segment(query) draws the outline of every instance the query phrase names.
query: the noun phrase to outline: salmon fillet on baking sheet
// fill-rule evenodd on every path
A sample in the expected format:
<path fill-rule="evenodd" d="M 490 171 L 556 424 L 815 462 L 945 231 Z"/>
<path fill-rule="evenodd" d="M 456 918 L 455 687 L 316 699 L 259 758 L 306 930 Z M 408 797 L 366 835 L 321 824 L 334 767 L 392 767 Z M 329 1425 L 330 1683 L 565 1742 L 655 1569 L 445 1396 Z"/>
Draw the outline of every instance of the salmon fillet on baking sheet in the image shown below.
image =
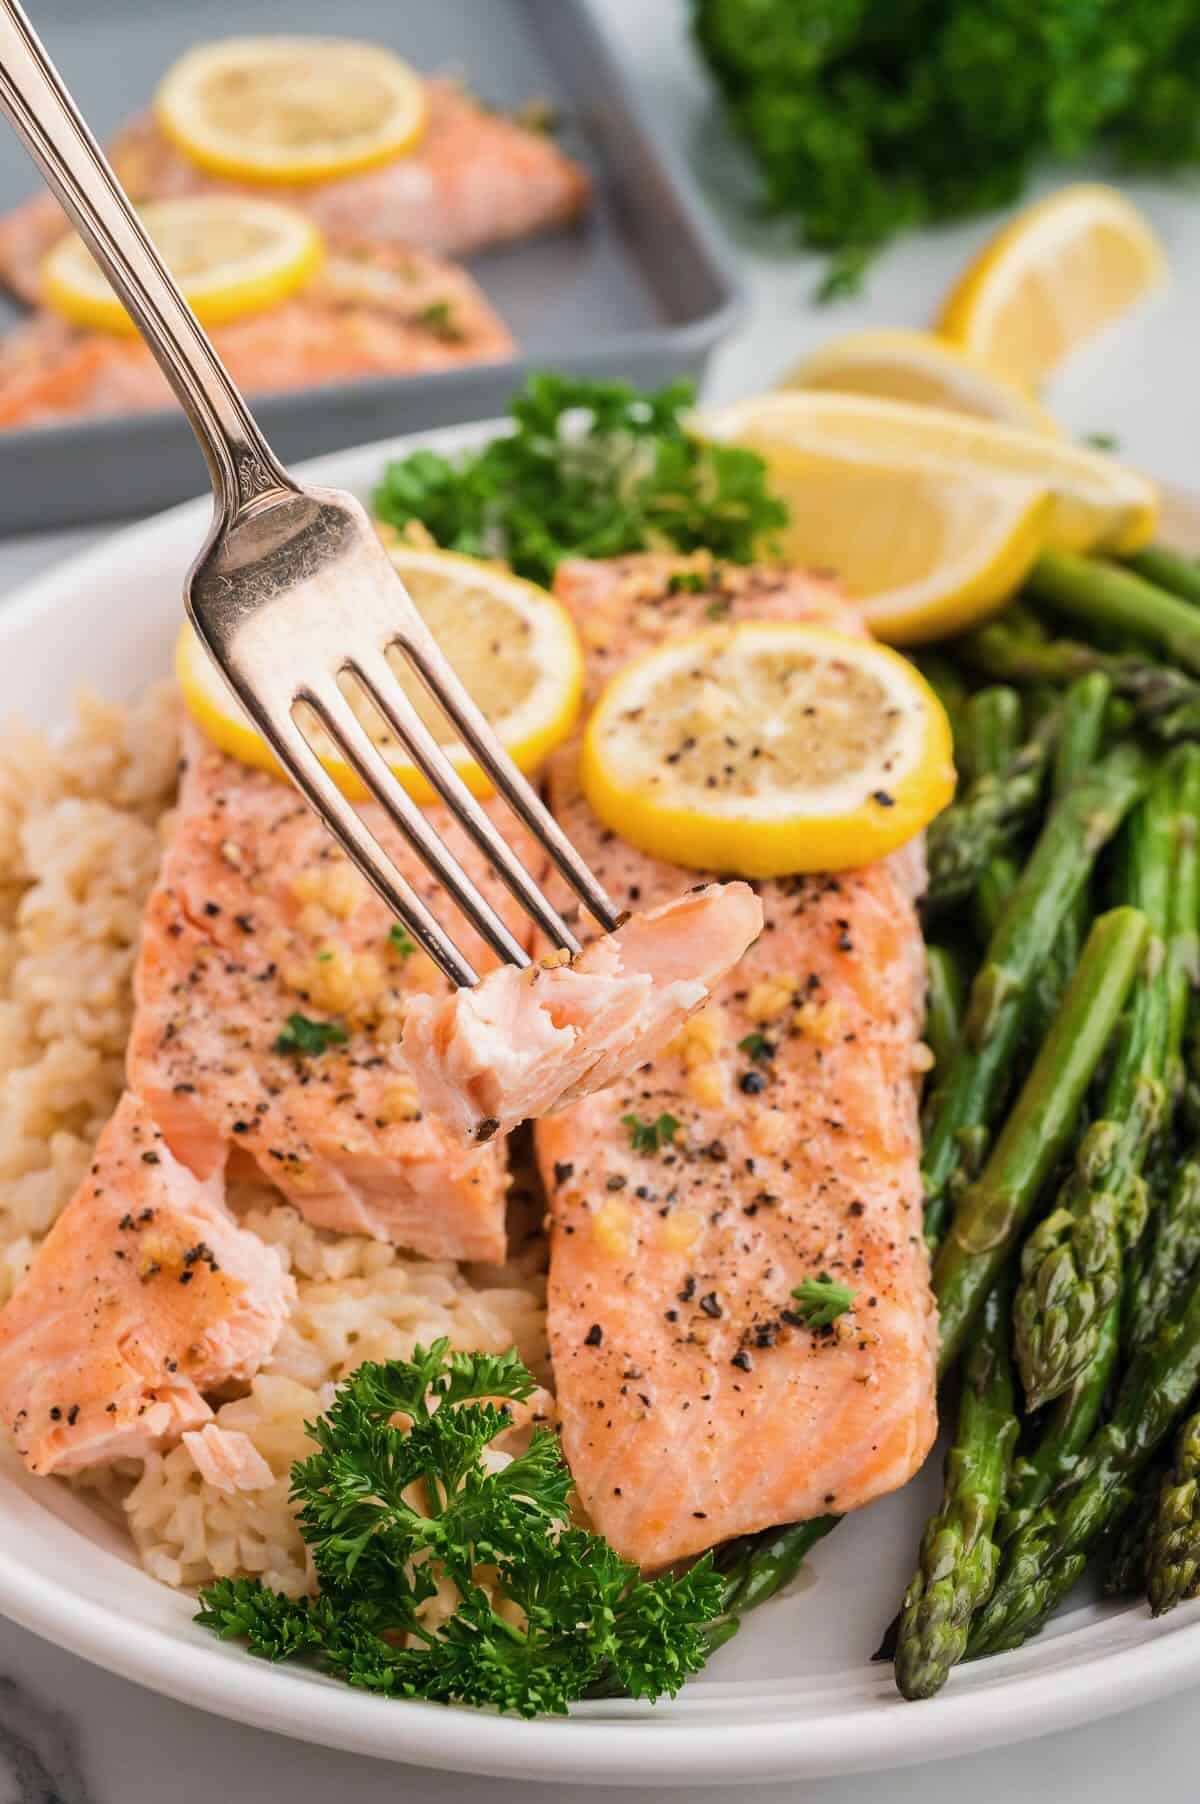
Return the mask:
<path fill-rule="evenodd" d="M 223 1171 L 201 1180 L 174 1159 L 144 1104 L 127 1092 L 98 1141 L 92 1165 L 0 1316 L 0 1417 L 31 1472 L 68 1474 L 91 1464 L 147 1455 L 212 1422 L 205 1393 L 253 1376 L 272 1351 L 295 1292 L 275 1250 L 237 1225 L 224 1203 Z"/>
<path fill-rule="evenodd" d="M 910 857 L 852 871 L 758 883 L 765 930 L 697 1016 L 634 1077 L 536 1126 L 537 1151 L 552 1208 L 549 1333 L 565 1452 L 590 1519 L 624 1556 L 655 1569 L 745 1531 L 860 1506 L 902 1485 L 925 1458 L 935 1434 L 935 1315 L 921 1221 L 917 1103 L 923 952 L 913 901 Z M 561 568 L 557 588 L 589 645 L 592 693 L 616 665 L 663 634 L 691 630 L 713 617 L 814 619 L 855 632 L 861 623 L 830 586 L 790 571 L 751 569 L 706 573 L 701 593 L 670 587 L 677 560 L 637 558 Z M 550 785 L 556 813 L 619 907 L 644 908 L 679 890 L 680 871 L 628 848 L 596 821 L 577 789 L 573 748 L 555 758 Z M 853 1307 L 822 1331 L 806 1327 L 791 1292 L 804 1280 L 826 1274 L 852 1289 Z M 676 1124 L 670 1137 L 634 1133 L 628 1117 L 650 1130 L 666 1115 Z"/>
<path fill-rule="evenodd" d="M 291 786 L 229 759 L 189 726 L 177 819 L 160 878 L 147 907 L 135 982 L 135 1013 L 128 1054 L 129 1085 L 146 1100 L 173 1153 L 201 1177 L 218 1168 L 230 1149 L 255 1163 L 315 1226 L 374 1236 L 432 1257 L 499 1261 L 505 1250 L 506 1163 L 502 1142 L 465 1150 L 421 1110 L 399 1044 L 407 998 L 449 990 L 445 978 L 393 925 L 385 907 Z M 516 935 L 529 930 L 525 917 L 445 810 L 432 809 L 433 824 Z M 443 919 L 451 905 L 439 885 L 373 803 L 362 813 L 405 875 Z M 478 969 L 495 965 L 493 955 L 455 913 L 452 935 Z M 506 812 L 503 830 L 527 865 L 532 856 Z"/>
<path fill-rule="evenodd" d="M 587 210 L 591 188 L 584 170 L 546 135 L 489 110 L 451 79 L 431 78 L 425 82 L 429 106 L 426 129 L 412 150 L 375 168 L 300 187 L 258 186 L 217 176 L 196 166 L 164 136 L 152 113 L 139 114 L 118 132 L 107 151 L 120 180 L 135 202 L 209 192 L 258 193 L 304 210 L 322 230 L 332 248 L 415 246 L 451 258 L 568 224 Z M 47 252 L 67 228 L 64 216 L 52 197 L 43 193 L 0 218 L 0 281 L 32 304 L 40 299 L 40 266 Z"/>
<path fill-rule="evenodd" d="M 331 255 L 306 289 L 277 306 L 210 329 L 212 340 L 236 383 L 247 393 L 259 394 L 372 377 L 410 375 L 505 359 L 514 351 L 511 335 L 468 272 L 427 252 L 392 248 Z M 49 311 L 40 311 L 0 340 L 0 428 L 35 426 L 67 419 L 159 410 L 174 404 L 171 388 L 141 339 L 76 328 Z"/>

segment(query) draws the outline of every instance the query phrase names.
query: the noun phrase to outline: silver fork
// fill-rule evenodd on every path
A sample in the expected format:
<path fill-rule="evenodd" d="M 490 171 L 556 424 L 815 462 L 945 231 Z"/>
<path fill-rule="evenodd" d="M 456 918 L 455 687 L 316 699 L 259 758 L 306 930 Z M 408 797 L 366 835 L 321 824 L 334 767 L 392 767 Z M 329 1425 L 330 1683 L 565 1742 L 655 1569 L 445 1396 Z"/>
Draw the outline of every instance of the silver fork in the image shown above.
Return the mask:
<path fill-rule="evenodd" d="M 524 967 L 530 958 L 396 778 L 344 694 L 342 682 L 357 685 L 517 900 L 557 947 L 579 951 L 577 938 L 467 788 L 395 677 L 386 653 L 401 652 L 468 749 L 601 926 L 612 931 L 620 919 L 600 884 L 515 766 L 439 650 L 356 499 L 339 490 L 300 485 L 280 464 L 163 262 L 16 0 L 0 0 L 0 105 L 106 274 L 173 387 L 204 451 L 214 490 L 213 526 L 186 582 L 185 605 L 198 634 L 242 705 L 319 817 L 409 932 L 457 986 L 475 983 L 476 971 L 332 780 L 300 722 L 307 709 L 472 925 L 502 960 Z"/>

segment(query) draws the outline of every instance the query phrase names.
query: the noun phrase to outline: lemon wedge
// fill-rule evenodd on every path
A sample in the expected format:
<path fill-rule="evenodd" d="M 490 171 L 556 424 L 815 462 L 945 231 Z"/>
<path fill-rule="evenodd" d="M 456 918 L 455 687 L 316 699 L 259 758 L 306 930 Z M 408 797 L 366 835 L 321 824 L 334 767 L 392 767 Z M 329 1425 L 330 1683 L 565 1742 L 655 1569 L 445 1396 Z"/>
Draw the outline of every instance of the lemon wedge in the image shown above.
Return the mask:
<path fill-rule="evenodd" d="M 916 404 L 817 390 L 792 390 L 762 396 L 699 416 L 694 427 L 704 437 L 748 446 L 766 458 L 774 488 L 790 503 L 792 518 L 781 539 L 790 561 L 831 568 L 859 602 L 874 631 L 901 644 L 963 629 L 996 607 L 1016 586 L 1040 551 L 1047 548 L 1124 553 L 1137 549 L 1153 535 L 1158 509 L 1157 490 L 1147 479 L 1107 457 L 1042 434 Z"/>
<path fill-rule="evenodd" d="M 871 329 L 846 335 L 826 343 L 789 371 L 774 387 L 834 390 L 940 407 L 1050 435 L 1058 435 L 1059 428 L 1051 415 L 1026 390 L 990 368 L 986 361 L 933 332 L 908 329 Z"/>
<path fill-rule="evenodd" d="M 277 305 L 309 281 L 322 259 L 323 241 L 317 228 L 295 209 L 246 197 L 209 195 L 149 202 L 140 212 L 145 226 L 200 321 L 209 326 Z M 72 323 L 89 329 L 134 334 L 136 326 L 79 237 L 72 233 L 55 244 L 42 265 L 42 289 L 48 303 Z"/>
<path fill-rule="evenodd" d="M 547 592 L 494 566 L 457 554 L 398 546 L 388 549 L 392 562 L 449 661 L 521 770 L 533 771 L 570 732 L 578 716 L 583 685 L 583 660 L 577 633 L 565 609 Z M 247 765 L 281 774 L 273 755 L 231 693 L 189 623 L 176 641 L 175 672 L 188 710 L 210 739 L 221 749 Z M 389 654 L 401 685 L 474 795 L 491 795 L 492 785 L 399 655 Z M 422 803 L 436 800 L 435 793 L 363 699 L 347 688 L 345 693 L 409 793 Z M 364 799 L 362 783 L 316 730 L 311 738 L 344 793 L 353 800 Z"/>
<path fill-rule="evenodd" d="M 1117 190 L 1102 184 L 1071 184 L 1019 214 L 970 264 L 944 303 L 938 328 L 950 341 L 978 355 L 1019 384 L 1038 385 L 1067 353 L 1164 282 L 1168 267 L 1159 239 L 1138 209 Z"/>
<path fill-rule="evenodd" d="M 878 643 L 799 623 L 746 622 L 669 640 L 620 671 L 605 688 L 585 728 L 580 767 L 582 787 L 595 814 L 624 839 L 647 852 L 688 867 L 766 878 L 802 871 L 844 868 L 881 858 L 915 835 L 950 800 L 954 786 L 951 734 L 943 709 L 921 676 L 905 658 Z"/>
<path fill-rule="evenodd" d="M 163 131 L 194 164 L 219 175 L 260 183 L 299 184 L 324 181 L 385 162 L 409 150 L 423 132 L 428 114 L 425 82 L 409 64 L 382 47 L 340 38 L 280 36 L 227 38 L 199 46 L 182 56 L 165 75 L 154 100 L 156 115 Z"/>

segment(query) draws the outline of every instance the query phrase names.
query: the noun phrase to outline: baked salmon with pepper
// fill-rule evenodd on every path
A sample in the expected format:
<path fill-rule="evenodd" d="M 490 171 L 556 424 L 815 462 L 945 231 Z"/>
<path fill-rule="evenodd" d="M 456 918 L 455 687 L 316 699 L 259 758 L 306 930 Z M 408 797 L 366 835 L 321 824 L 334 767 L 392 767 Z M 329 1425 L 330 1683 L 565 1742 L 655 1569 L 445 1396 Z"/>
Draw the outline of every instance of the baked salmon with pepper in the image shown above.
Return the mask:
<path fill-rule="evenodd" d="M 148 903 L 135 979 L 135 1013 L 128 1054 L 129 1083 L 147 1102 L 175 1155 L 202 1177 L 219 1168 L 230 1147 L 252 1160 L 315 1226 L 396 1242 L 430 1257 L 499 1261 L 505 1248 L 506 1168 L 499 1144 L 466 1151 L 422 1111 L 399 1047 L 405 1011 L 414 995 L 447 993 L 448 984 L 424 953 L 417 951 L 292 786 L 229 759 L 189 726 L 177 819 L 158 884 Z M 445 810 L 430 810 L 433 824 L 516 935 L 528 930 L 524 915 Z M 450 905 L 435 880 L 373 803 L 362 815 L 414 886 L 443 917 Z M 496 959 L 457 917 L 453 936 L 479 970 Z M 510 817 L 504 829 L 521 855 Z"/>
<path fill-rule="evenodd" d="M 210 335 L 231 376 L 244 392 L 258 394 L 371 377 L 414 374 L 509 358 L 513 350 L 512 337 L 468 272 L 424 251 L 382 248 L 330 255 L 307 288 L 274 307 L 210 329 Z M 174 404 L 170 388 L 149 350 L 139 338 L 77 328 L 49 311 L 41 311 L 0 340 L 0 429 L 45 424 L 63 419 L 159 410 Z"/>
<path fill-rule="evenodd" d="M 903 1484 L 924 1459 L 935 1435 L 935 1315 L 922 1229 L 917 1108 L 923 956 L 911 887 L 901 861 L 757 884 L 765 929 L 705 1007 L 634 1076 L 536 1125 L 536 1143 L 551 1209 L 549 1332 L 564 1450 L 589 1517 L 622 1555 L 651 1570 L 769 1525 L 854 1509 Z M 691 631 L 711 618 L 790 618 L 861 631 L 856 615 L 830 585 L 793 572 L 633 558 L 561 567 L 556 587 L 589 645 L 592 694 L 617 663 L 667 633 Z M 555 813 L 619 907 L 649 908 L 678 890 L 680 871 L 629 848 L 595 820 L 578 790 L 574 749 L 556 755 L 550 785 Z M 815 1280 L 818 1300 L 844 1285 L 850 1304 L 826 1322 L 793 1292 Z"/>
<path fill-rule="evenodd" d="M 0 1315 L 0 1414 L 29 1470 L 43 1476 L 161 1450 L 212 1419 L 205 1394 L 252 1377 L 273 1350 L 295 1290 L 274 1249 L 238 1226 L 224 1204 L 221 1167 L 202 1180 L 176 1161 L 143 1103 L 127 1092 L 101 1136 L 89 1173 L 42 1243 L 31 1268 Z"/>
<path fill-rule="evenodd" d="M 591 188 L 585 171 L 545 134 L 486 108 L 457 82 L 433 77 L 425 82 L 428 105 L 426 129 L 410 151 L 374 168 L 303 186 L 261 185 L 221 177 L 197 166 L 168 140 L 151 112 L 138 115 L 118 132 L 107 153 L 126 191 L 139 203 L 189 194 L 242 192 L 281 201 L 307 212 L 334 248 L 416 247 L 451 258 L 571 223 L 587 209 Z M 65 217 L 52 197 L 43 193 L 0 218 L 0 280 L 31 304 L 41 299 L 40 274 L 43 258 L 66 229 Z"/>
<path fill-rule="evenodd" d="M 468 1146 L 568 1106 L 581 1097 L 609 1085 L 652 1057 L 706 999 L 762 928 L 762 908 L 749 884 L 704 884 L 627 919 L 614 932 L 592 940 L 573 960 L 563 951 L 521 972 L 508 965 L 445 997 L 415 996 L 407 1009 L 402 1044 L 422 1105 Z"/>

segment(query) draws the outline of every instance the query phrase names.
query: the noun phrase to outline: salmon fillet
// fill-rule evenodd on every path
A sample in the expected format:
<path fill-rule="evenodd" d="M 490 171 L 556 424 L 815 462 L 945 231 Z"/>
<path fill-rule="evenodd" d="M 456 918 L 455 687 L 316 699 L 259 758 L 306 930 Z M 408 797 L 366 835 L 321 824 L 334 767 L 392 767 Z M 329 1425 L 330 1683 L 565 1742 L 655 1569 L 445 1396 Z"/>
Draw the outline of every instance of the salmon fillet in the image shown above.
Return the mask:
<path fill-rule="evenodd" d="M 223 1203 L 223 1172 L 201 1180 L 175 1161 L 143 1103 L 127 1092 L 100 1138 L 92 1168 L 40 1247 L 33 1265 L 0 1315 L 0 1414 L 29 1470 L 37 1474 L 65 1473 L 166 1447 L 213 1416 L 203 1395 L 232 1380 L 245 1381 L 269 1358 L 295 1290 L 273 1249 L 237 1226 Z"/>
<path fill-rule="evenodd" d="M 425 955 L 392 941 L 388 912 L 291 786 L 235 763 L 189 728 L 177 821 L 158 884 L 148 903 L 135 979 L 135 1014 L 128 1054 L 129 1083 L 147 1102 L 175 1155 L 202 1177 L 219 1167 L 230 1146 L 252 1159 L 314 1225 L 399 1243 L 431 1257 L 499 1261 L 505 1252 L 506 1163 L 499 1144 L 467 1152 L 421 1110 L 399 1046 L 405 1008 L 413 995 L 446 993 L 447 983 Z M 516 934 L 528 926 L 516 905 L 444 810 L 431 810 L 433 823 Z M 443 917 L 450 906 L 437 884 L 374 804 L 363 815 L 413 885 Z M 345 1036 L 312 1053 L 276 1047 L 293 1014 Z M 453 937 L 480 970 L 495 964 L 492 954 L 457 917 Z M 510 816 L 504 830 L 522 856 Z"/>
<path fill-rule="evenodd" d="M 535 1139 L 551 1207 L 549 1334 L 565 1453 L 591 1520 L 624 1556 L 654 1570 L 740 1533 L 860 1505 L 903 1484 L 924 1459 L 935 1434 L 935 1317 L 922 1229 L 917 1110 L 922 944 L 904 867 L 893 864 L 757 884 L 765 929 L 707 1006 L 635 1077 L 538 1124 Z M 857 617 L 829 585 L 789 572 L 758 569 L 711 572 L 701 593 L 671 591 L 672 561 L 639 558 L 562 567 L 556 587 L 590 644 L 592 692 L 616 663 L 665 633 L 692 630 L 711 617 L 815 619 L 859 631 Z M 678 888 L 679 872 L 624 845 L 594 819 L 577 789 L 575 751 L 559 753 L 550 772 L 553 809 L 618 906 L 651 907 Z M 851 1287 L 854 1307 L 826 1330 L 811 1332 L 797 1312 L 792 1289 L 823 1272 Z M 665 1116 L 675 1125 L 668 1135 L 632 1134 L 628 1116 L 649 1130 Z"/>
<path fill-rule="evenodd" d="M 467 272 L 421 250 L 379 249 L 330 256 L 309 286 L 277 307 L 210 329 L 212 340 L 235 381 L 246 392 L 259 394 L 374 376 L 407 375 L 508 358 L 514 349 L 511 335 Z M 159 410 L 174 404 L 171 390 L 149 350 L 139 339 L 75 328 L 55 314 L 43 310 L 0 340 L 0 429 L 46 424 L 62 419 Z"/>
<path fill-rule="evenodd" d="M 653 1056 L 707 998 L 762 928 L 762 909 L 747 883 L 702 886 L 631 917 L 614 932 L 591 941 L 573 961 L 555 956 L 522 972 L 507 966 L 446 997 L 415 997 L 407 1009 L 402 1044 L 422 1105 L 468 1146 L 559 1109 L 618 1080 Z"/>
<path fill-rule="evenodd" d="M 440 77 L 427 80 L 428 122 L 422 138 L 411 152 L 377 167 L 320 183 L 292 188 L 233 181 L 198 168 L 168 141 L 150 112 L 138 115 L 119 131 L 107 152 L 125 189 L 138 202 L 198 193 L 235 192 L 259 194 L 302 209 L 320 226 L 332 247 L 413 246 L 452 257 L 567 224 L 585 212 L 591 190 L 585 171 L 546 136 L 484 107 L 458 83 Z M 61 209 L 49 194 L 41 194 L 0 219 L 0 280 L 29 303 L 40 300 L 40 268 L 45 255 L 67 228 Z"/>

